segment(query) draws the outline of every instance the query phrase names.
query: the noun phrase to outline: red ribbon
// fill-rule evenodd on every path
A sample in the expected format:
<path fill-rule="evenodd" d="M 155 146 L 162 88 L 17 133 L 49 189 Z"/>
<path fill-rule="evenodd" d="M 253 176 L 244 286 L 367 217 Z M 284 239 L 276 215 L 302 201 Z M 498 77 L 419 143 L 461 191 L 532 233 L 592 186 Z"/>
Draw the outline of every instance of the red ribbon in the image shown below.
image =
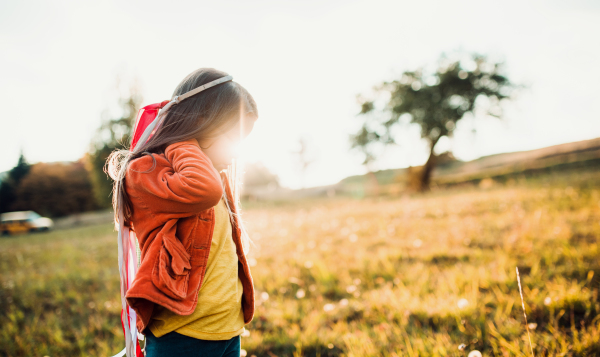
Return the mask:
<path fill-rule="evenodd" d="M 144 107 L 139 110 L 134 131 L 133 139 L 131 144 L 131 148 L 135 148 L 138 141 L 145 130 L 154 120 L 157 116 L 159 111 L 170 101 L 166 100 L 160 103 L 151 104 Z"/>

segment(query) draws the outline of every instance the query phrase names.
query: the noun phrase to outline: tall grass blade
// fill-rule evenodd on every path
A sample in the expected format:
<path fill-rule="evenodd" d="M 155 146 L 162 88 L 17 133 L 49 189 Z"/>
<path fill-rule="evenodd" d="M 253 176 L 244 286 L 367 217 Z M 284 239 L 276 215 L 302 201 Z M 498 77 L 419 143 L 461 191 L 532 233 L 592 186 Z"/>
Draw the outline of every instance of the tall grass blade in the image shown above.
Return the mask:
<path fill-rule="evenodd" d="M 519 272 L 518 267 L 516 267 L 516 270 L 518 283 L 520 294 L 522 305 L 525 320 L 525 324 L 528 335 L 530 346 L 531 355 L 534 356 L 529 328 L 529 327 L 525 310 L 524 302 L 521 284 Z"/>

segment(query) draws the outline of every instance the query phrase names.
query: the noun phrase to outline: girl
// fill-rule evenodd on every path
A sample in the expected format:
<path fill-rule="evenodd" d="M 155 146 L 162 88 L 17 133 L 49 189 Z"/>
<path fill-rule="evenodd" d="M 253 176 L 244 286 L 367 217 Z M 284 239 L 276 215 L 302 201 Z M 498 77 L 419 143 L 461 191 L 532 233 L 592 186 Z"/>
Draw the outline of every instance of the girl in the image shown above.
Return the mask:
<path fill-rule="evenodd" d="M 148 110 L 162 108 L 153 124 L 143 123 L 141 110 L 130 151 L 114 153 L 109 160 L 109 170 L 115 181 L 113 201 L 117 221 L 122 222 L 126 230 L 135 231 L 141 252 L 141 259 L 135 279 L 125 286 L 127 304 L 136 320 L 137 329 L 146 335 L 146 356 L 240 356 L 240 334 L 244 332 L 244 325 L 252 321 L 254 310 L 254 293 L 252 279 L 246 257 L 249 240 L 239 218 L 238 193 L 233 148 L 251 132 L 258 113 L 255 102 L 249 93 L 226 73 L 203 67 L 189 75 L 176 87 L 173 100 L 141 109 Z M 135 333 L 135 328 L 124 323 L 127 341 L 130 327 Z M 128 339 L 127 355 L 134 354 Z"/>

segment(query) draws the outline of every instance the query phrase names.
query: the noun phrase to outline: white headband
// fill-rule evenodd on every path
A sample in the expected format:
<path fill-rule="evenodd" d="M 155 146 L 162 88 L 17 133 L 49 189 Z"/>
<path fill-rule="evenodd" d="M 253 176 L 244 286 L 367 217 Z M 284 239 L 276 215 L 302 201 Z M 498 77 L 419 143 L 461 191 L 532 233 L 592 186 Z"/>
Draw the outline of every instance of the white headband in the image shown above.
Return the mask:
<path fill-rule="evenodd" d="M 204 90 L 225 82 L 230 81 L 234 78 L 230 75 L 223 77 L 212 81 L 208 83 L 196 88 L 181 95 L 173 97 L 171 101 L 175 101 L 175 103 L 179 103 L 179 102 L 188 98 Z"/>

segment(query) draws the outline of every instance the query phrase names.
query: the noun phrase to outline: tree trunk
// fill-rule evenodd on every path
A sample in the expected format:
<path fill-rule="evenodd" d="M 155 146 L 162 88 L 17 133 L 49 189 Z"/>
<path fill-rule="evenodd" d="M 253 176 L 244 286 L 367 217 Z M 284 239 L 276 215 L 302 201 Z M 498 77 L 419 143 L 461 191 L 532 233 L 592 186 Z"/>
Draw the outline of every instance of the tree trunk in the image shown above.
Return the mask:
<path fill-rule="evenodd" d="M 367 180 L 365 185 L 366 187 L 366 192 L 371 196 L 378 196 L 380 192 L 380 186 L 376 176 L 373 171 L 369 170 L 368 174 L 367 175 Z"/>
<path fill-rule="evenodd" d="M 435 161 L 436 157 L 434 152 L 434 148 L 438 141 L 439 141 L 440 137 L 430 141 L 430 153 L 428 159 L 422 169 L 421 176 L 420 185 L 419 189 L 421 192 L 428 191 L 430 187 L 431 174 L 435 166 Z"/>

